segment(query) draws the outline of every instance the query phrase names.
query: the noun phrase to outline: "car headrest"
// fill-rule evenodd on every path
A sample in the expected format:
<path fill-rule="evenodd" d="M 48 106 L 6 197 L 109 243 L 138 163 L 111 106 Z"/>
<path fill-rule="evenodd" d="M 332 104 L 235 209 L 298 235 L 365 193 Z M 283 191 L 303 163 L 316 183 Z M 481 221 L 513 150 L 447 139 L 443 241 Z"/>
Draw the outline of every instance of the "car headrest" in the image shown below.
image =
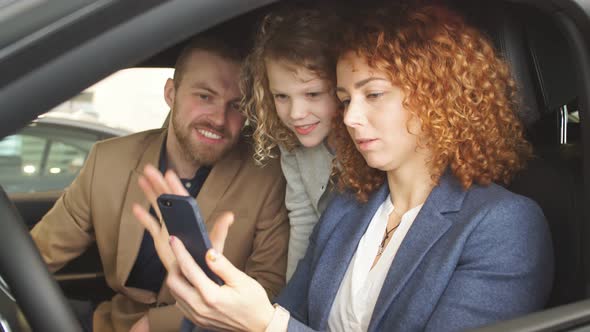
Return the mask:
<path fill-rule="evenodd" d="M 468 22 L 477 27 L 487 34 L 509 65 L 519 88 L 519 92 L 522 104 L 519 114 L 526 127 L 530 127 L 534 123 L 544 114 L 552 112 L 558 107 L 571 101 L 575 92 L 574 71 L 570 59 L 569 49 L 566 40 L 562 37 L 553 20 L 548 16 L 531 7 L 501 2 L 458 1 L 459 10 L 463 12 Z"/>
<path fill-rule="evenodd" d="M 473 1 L 463 2 L 461 8 L 468 22 L 480 29 L 490 38 L 501 55 L 509 65 L 517 83 L 522 104 L 519 115 L 525 126 L 529 126 L 540 118 L 537 100 L 533 74 L 529 69 L 528 48 L 526 41 L 526 35 L 522 22 L 518 20 L 514 12 L 508 8 L 506 4 L 495 2 L 494 5 L 485 4 L 478 1 L 476 5 Z"/>
<path fill-rule="evenodd" d="M 528 20 L 526 27 L 526 34 L 528 38 L 530 51 L 534 66 L 533 70 L 536 75 L 540 89 L 539 90 L 545 107 L 544 112 L 551 112 L 575 99 L 577 90 L 576 74 L 571 49 L 565 37 L 562 33 L 555 20 L 548 16 L 542 15 L 531 15 Z"/>

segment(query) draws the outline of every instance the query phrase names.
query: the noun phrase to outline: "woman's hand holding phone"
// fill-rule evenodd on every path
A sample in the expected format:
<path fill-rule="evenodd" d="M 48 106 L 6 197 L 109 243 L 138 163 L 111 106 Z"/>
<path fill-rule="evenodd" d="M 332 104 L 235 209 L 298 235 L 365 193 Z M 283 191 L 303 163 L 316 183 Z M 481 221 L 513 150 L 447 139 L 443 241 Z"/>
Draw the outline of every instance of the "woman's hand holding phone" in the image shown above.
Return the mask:
<path fill-rule="evenodd" d="M 164 177 L 153 165 L 147 165 L 144 169 L 143 175 L 139 177 L 138 183 L 152 207 L 155 211 L 159 219 L 163 220 L 157 202 L 157 198 L 163 194 L 188 195 L 188 193 L 174 172 L 168 171 Z M 176 258 L 171 250 L 169 243 L 169 235 L 165 223 L 156 220 L 148 211 L 136 202 L 133 206 L 133 212 L 135 216 L 150 234 L 154 240 L 154 244 L 159 257 L 165 268 L 169 271 Z"/>
<path fill-rule="evenodd" d="M 226 237 L 234 218 L 233 213 L 224 213 L 216 219 L 209 236 L 213 248 L 207 252 L 206 262 L 211 270 L 226 283 L 221 286 L 212 281 L 198 265 L 179 240 L 169 235 L 165 225 L 154 218 L 140 204 L 134 204 L 133 211 L 136 217 L 152 236 L 159 256 L 168 272 L 167 284 L 177 301 L 177 305 L 186 317 L 202 327 L 213 329 L 263 331 L 272 319 L 274 309 L 269 300 L 263 287 L 256 281 L 232 265 L 222 254 Z M 155 167 L 148 164 L 138 182 L 159 218 L 162 219 L 156 199 L 162 194 L 189 195 L 174 172 L 168 171 L 164 177 Z"/>
<path fill-rule="evenodd" d="M 206 257 L 206 263 L 212 271 L 226 283 L 222 287 L 212 281 L 192 258 L 181 241 L 172 236 L 170 242 L 172 250 L 176 258 L 176 263 L 170 271 L 166 282 L 179 307 L 183 314 L 197 325 L 206 329 L 218 330 L 243 331 L 264 331 L 270 322 L 275 310 L 268 298 L 264 289 L 258 282 L 235 267 L 221 254 L 228 230 L 233 221 L 233 213 L 222 214 L 216 221 L 209 236 L 214 249 L 208 251 Z"/>

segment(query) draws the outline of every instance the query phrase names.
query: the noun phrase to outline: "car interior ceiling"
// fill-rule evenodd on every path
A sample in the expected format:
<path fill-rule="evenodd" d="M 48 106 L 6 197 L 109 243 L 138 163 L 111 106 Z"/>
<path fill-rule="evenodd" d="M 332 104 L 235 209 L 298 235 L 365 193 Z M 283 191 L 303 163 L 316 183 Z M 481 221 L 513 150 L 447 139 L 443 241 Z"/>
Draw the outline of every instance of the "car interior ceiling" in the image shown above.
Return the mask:
<path fill-rule="evenodd" d="M 580 129 L 577 123 L 567 124 L 563 122 L 564 106 L 569 106 L 570 110 L 576 110 L 577 81 L 570 48 L 557 23 L 552 17 L 527 5 L 521 4 L 461 0 L 453 2 L 470 22 L 488 34 L 510 65 L 519 86 L 523 105 L 519 113 L 526 128 L 528 137 L 534 146 L 535 157 L 526 169 L 520 172 L 508 189 L 533 199 L 540 205 L 547 219 L 552 234 L 555 259 L 555 273 L 554 286 L 547 306 L 552 307 L 586 298 L 590 265 L 582 254 L 585 248 L 583 241 L 586 229 L 583 223 L 582 201 L 584 197 Z M 102 278 L 93 278 L 93 283 L 62 278 L 60 284 L 68 297 L 91 299 L 97 301 L 108 299 L 112 293 Z M 255 29 L 254 23 L 275 5 L 271 5 L 236 18 L 215 29 L 220 35 L 243 42 L 252 42 L 243 34 L 252 35 Z M 100 270 L 100 262 L 96 247 L 92 247 L 82 256 L 59 271 L 62 275 Z M 171 67 L 184 43 L 180 43 L 155 55 L 137 66 L 156 67 Z M 25 219 L 37 218 L 54 203 L 46 204 L 39 210 L 38 202 L 24 202 L 17 205 Z M 563 142 L 561 135 L 564 126 L 569 130 L 569 142 Z M 36 215 L 27 217 L 32 211 L 36 211 Z"/>

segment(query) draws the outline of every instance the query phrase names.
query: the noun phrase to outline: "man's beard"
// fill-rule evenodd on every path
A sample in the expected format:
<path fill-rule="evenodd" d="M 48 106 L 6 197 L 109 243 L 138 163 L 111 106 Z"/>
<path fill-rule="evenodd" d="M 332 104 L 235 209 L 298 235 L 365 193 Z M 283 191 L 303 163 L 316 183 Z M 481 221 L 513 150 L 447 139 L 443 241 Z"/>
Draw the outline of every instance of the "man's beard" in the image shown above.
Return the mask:
<path fill-rule="evenodd" d="M 206 121 L 198 122 L 193 122 L 187 125 L 182 123 L 179 119 L 176 110 L 172 111 L 173 130 L 183 155 L 181 157 L 189 162 L 199 166 L 211 166 L 221 159 L 235 144 L 238 137 L 234 137 L 224 128 L 219 128 L 214 126 Z M 192 131 L 197 129 L 195 128 L 210 129 L 216 132 L 222 132 L 226 143 L 214 145 L 209 145 L 196 141 Z"/>

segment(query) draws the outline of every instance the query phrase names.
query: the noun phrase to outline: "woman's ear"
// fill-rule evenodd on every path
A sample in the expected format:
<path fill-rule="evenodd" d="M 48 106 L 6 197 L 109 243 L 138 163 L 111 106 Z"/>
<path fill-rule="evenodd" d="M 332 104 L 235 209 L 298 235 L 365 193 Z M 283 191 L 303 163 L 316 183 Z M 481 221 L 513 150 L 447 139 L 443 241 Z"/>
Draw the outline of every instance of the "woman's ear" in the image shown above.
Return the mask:
<path fill-rule="evenodd" d="M 176 90 L 174 82 L 174 80 L 169 78 L 167 80 L 165 84 L 164 91 L 164 97 L 166 102 L 170 109 L 173 109 L 175 96 L 176 94 Z"/>

